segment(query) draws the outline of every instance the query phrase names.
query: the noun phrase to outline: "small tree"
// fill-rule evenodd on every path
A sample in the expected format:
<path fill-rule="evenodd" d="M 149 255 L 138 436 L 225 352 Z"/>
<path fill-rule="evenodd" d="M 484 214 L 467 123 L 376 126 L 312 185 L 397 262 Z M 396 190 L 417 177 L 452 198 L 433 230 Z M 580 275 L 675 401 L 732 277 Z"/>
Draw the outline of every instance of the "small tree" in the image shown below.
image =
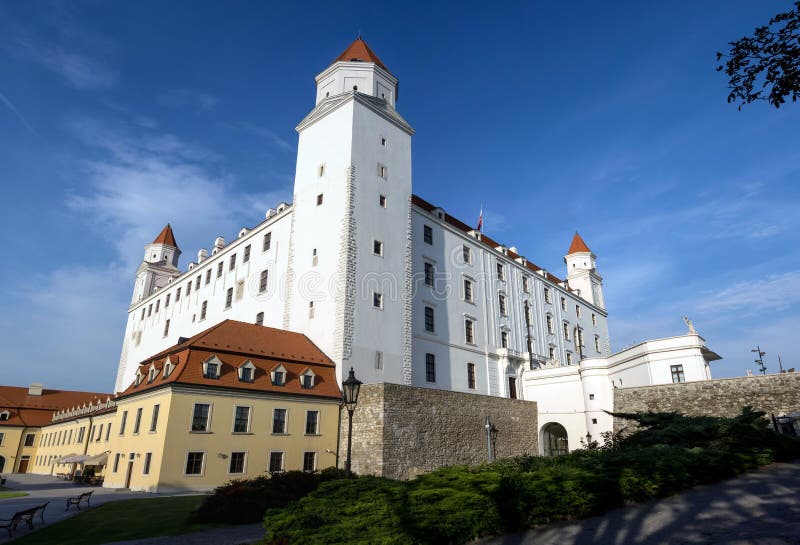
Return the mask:
<path fill-rule="evenodd" d="M 718 66 L 716 71 L 724 71 L 728 77 L 730 93 L 727 98 L 728 102 L 739 102 L 738 108 L 757 100 L 765 100 L 778 109 L 789 97 L 794 103 L 800 96 L 800 1 L 796 1 L 793 10 L 774 16 L 766 26 L 757 27 L 752 36 L 747 36 L 730 43 L 731 48 L 728 54 L 717 52 L 717 62 L 727 58 L 724 64 Z"/>

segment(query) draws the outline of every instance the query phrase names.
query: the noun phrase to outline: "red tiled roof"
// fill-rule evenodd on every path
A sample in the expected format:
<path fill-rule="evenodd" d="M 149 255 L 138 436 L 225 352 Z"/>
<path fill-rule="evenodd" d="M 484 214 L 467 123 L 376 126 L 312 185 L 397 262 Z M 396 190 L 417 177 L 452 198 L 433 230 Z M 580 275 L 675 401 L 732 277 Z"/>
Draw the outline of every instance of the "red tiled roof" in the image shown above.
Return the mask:
<path fill-rule="evenodd" d="M 61 390 L 43 389 L 41 395 L 28 395 L 28 387 L 0 386 L 0 412 L 8 410 L 10 415 L 8 420 L 0 421 L 0 426 L 18 426 L 39 427 L 51 423 L 53 414 L 57 411 L 106 400 L 114 395 L 106 393 L 97 393 Z"/>
<path fill-rule="evenodd" d="M 388 72 L 389 70 L 369 47 L 360 36 L 340 55 L 336 58 L 334 62 L 343 61 L 351 61 L 372 62 L 379 66 Z"/>
<path fill-rule="evenodd" d="M 152 244 L 163 244 L 175 247 L 178 247 L 170 224 L 168 223 L 154 240 Z"/>
<path fill-rule="evenodd" d="M 232 388 L 243 390 L 303 395 L 338 399 L 341 395 L 335 376 L 335 364 L 312 342 L 303 334 L 231 320 L 226 320 L 185 341 L 142 362 L 138 370 L 144 378 L 140 384 L 133 383 L 118 396 L 125 397 L 168 384 L 186 384 Z M 203 362 L 215 355 L 222 363 L 219 379 L 203 377 Z M 255 367 L 253 382 L 241 382 L 238 377 L 238 369 L 248 359 Z M 271 383 L 270 372 L 278 365 L 283 365 L 287 372 L 286 385 L 276 386 Z M 317 377 L 315 386 L 309 390 L 301 387 L 299 376 L 308 368 L 313 369 Z M 163 376 L 163 369 L 167 357 L 175 366 L 167 378 Z M 148 382 L 148 373 L 152 364 L 158 371 L 158 375 L 152 382 Z"/>
<path fill-rule="evenodd" d="M 591 251 L 587 245 L 584 241 L 576 231 L 568 251 L 568 255 L 581 252 L 591 253 Z"/>

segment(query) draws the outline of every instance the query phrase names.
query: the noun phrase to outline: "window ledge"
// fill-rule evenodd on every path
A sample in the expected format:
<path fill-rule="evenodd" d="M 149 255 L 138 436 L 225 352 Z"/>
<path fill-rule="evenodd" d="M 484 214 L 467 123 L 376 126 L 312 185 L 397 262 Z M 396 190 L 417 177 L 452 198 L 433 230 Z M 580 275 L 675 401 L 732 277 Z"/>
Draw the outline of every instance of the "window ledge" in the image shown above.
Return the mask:
<path fill-rule="evenodd" d="M 237 432 L 233 431 L 232 434 L 233 435 L 254 435 L 254 433 L 249 431 L 247 432 Z"/>
<path fill-rule="evenodd" d="M 288 436 L 291 434 L 287 433 L 276 433 L 274 432 L 270 434 L 273 436 Z"/>
<path fill-rule="evenodd" d="M 311 437 L 318 437 L 323 435 L 320 433 L 306 433 L 303 435 Z"/>
<path fill-rule="evenodd" d="M 189 430 L 189 433 L 196 434 L 210 434 L 213 432 L 209 431 L 191 430 Z"/>

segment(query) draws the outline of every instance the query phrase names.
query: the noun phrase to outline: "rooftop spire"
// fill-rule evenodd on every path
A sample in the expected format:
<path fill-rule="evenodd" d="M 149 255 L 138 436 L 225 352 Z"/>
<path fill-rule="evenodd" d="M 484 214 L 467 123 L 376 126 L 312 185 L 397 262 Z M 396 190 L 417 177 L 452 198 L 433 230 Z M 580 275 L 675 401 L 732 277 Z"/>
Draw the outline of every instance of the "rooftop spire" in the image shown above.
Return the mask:
<path fill-rule="evenodd" d="M 178 247 L 170 224 L 168 223 L 154 240 L 152 244 L 163 244 L 177 248 Z"/>
<path fill-rule="evenodd" d="M 576 231 L 568 251 L 568 256 L 574 253 L 578 253 L 582 252 L 591 253 L 591 251 L 588 246 Z"/>
<path fill-rule="evenodd" d="M 355 61 L 366 62 L 372 62 L 389 72 L 388 68 L 387 68 L 361 37 L 360 31 L 357 39 L 340 55 L 336 58 L 334 62 L 344 61 L 345 62 Z"/>

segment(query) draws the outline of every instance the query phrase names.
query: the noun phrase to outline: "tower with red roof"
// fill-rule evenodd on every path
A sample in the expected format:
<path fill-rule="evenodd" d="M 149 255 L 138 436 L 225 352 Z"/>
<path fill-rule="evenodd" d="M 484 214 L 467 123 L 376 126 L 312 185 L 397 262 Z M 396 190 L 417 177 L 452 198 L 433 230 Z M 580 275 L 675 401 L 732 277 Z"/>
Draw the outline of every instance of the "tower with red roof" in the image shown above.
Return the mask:
<path fill-rule="evenodd" d="M 578 291 L 582 298 L 601 308 L 605 308 L 604 303 L 602 285 L 602 278 L 596 270 L 596 257 L 576 230 L 567 254 L 564 258 L 567 268 L 567 281 L 570 288 Z"/>

